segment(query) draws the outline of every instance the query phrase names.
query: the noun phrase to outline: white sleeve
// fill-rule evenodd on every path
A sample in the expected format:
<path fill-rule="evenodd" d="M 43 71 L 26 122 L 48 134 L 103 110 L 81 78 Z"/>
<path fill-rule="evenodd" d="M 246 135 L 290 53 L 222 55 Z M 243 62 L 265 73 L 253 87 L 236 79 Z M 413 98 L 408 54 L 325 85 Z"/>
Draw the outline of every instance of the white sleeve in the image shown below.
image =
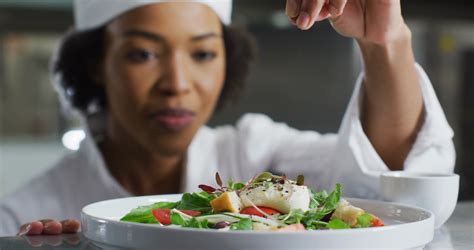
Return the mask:
<path fill-rule="evenodd" d="M 360 103 L 361 99 L 360 90 L 365 76 L 361 74 L 357 81 L 354 92 L 343 120 L 339 133 L 340 146 L 338 149 L 345 153 L 349 153 L 351 155 L 341 155 L 340 159 L 333 159 L 333 161 L 339 163 L 338 166 L 344 166 L 344 172 L 336 176 L 337 180 L 346 185 L 345 192 L 351 196 L 374 198 L 380 198 L 378 191 L 379 189 L 379 175 L 383 172 L 389 171 L 389 169 L 377 153 L 364 132 L 362 126 L 360 119 Z M 431 173 L 445 173 L 453 171 L 455 162 L 455 154 L 454 145 L 452 140 L 454 133 L 449 125 L 429 79 L 423 69 L 416 63 L 416 68 L 423 98 L 425 114 L 424 122 L 418 134 L 415 142 L 404 163 L 404 170 L 407 171 Z M 355 161 L 351 162 L 342 162 L 342 159 L 347 160 L 351 158 Z"/>
<path fill-rule="evenodd" d="M 0 227 L 0 237 L 7 237 L 16 235 L 19 230 L 20 229 L 18 225 L 21 225 L 19 221 L 16 220 L 15 212 L 10 210 L 9 208 L 0 202 L 0 222 L 1 220 Z"/>
<path fill-rule="evenodd" d="M 455 152 L 452 140 L 454 133 L 449 125 L 429 79 L 423 69 L 417 63 L 416 66 L 424 103 L 425 119 L 421 129 L 418 133 L 416 140 L 404 163 L 404 170 L 408 171 L 427 172 L 437 172 L 441 173 L 452 172 L 454 168 L 455 158 Z M 348 144 L 353 152 L 357 162 L 363 172 L 367 174 L 376 175 L 384 171 L 388 171 L 388 167 L 383 162 L 371 144 L 369 140 L 363 131 L 360 119 L 360 90 L 364 76 L 361 74 L 357 81 L 355 91 L 352 97 L 342 125 L 340 130 L 341 140 Z"/>
<path fill-rule="evenodd" d="M 363 130 L 359 116 L 360 110 L 360 89 L 362 84 L 363 74 L 358 79 L 355 89 L 338 134 L 326 134 L 322 135 L 313 131 L 299 131 L 289 127 L 283 123 L 276 123 L 264 115 L 252 114 L 245 115 L 238 123 L 236 128 L 225 127 L 217 133 L 220 141 L 218 151 L 222 159 L 231 159 L 231 163 L 227 160 L 221 160 L 220 163 L 231 167 L 231 173 L 245 180 L 264 170 L 285 174 L 292 178 L 299 174 L 305 174 L 306 184 L 317 190 L 322 189 L 333 190 L 335 183 L 342 183 L 344 196 L 372 198 L 379 198 L 378 189 L 379 173 L 390 171 L 375 150 Z M 441 172 L 453 172 L 455 157 L 455 153 L 452 140 L 453 132 L 448 124 L 428 78 L 422 69 L 416 65 L 422 90 L 425 109 L 425 121 L 405 162 L 404 167 L 405 171 Z"/>

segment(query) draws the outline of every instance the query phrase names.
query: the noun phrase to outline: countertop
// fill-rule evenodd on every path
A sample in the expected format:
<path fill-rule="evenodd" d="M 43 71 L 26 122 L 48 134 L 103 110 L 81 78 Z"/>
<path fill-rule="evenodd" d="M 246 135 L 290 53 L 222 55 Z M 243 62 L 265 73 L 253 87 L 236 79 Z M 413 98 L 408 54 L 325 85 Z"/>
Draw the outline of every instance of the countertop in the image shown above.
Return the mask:
<path fill-rule="evenodd" d="M 455 211 L 446 224 L 439 229 L 435 231 L 434 240 L 425 247 L 425 249 L 467 249 L 471 250 L 474 249 L 474 200 L 467 202 L 459 202 L 456 207 Z M 86 239 L 80 234 L 68 234 L 70 235 L 52 236 L 40 236 L 4 237 L 0 237 L 0 250 L 19 249 L 78 249 L 95 250 L 100 249 Z"/>

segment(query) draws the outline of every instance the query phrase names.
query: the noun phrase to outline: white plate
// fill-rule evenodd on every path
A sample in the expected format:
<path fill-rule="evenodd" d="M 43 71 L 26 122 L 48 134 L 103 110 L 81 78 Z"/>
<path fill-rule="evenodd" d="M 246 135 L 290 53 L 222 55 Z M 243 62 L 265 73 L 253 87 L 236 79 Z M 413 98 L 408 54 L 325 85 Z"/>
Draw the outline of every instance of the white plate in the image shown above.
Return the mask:
<path fill-rule="evenodd" d="M 161 201 L 178 201 L 182 195 L 160 195 L 125 198 L 98 202 L 84 207 L 82 211 L 82 231 L 86 237 L 101 246 L 127 248 L 150 249 L 286 249 L 316 249 L 339 248 L 357 248 L 361 249 L 372 248 L 378 249 L 387 248 L 407 249 L 414 248 L 421 248 L 433 239 L 434 227 L 434 217 L 431 212 L 419 208 L 397 204 L 377 201 L 348 198 L 351 203 L 381 218 L 386 223 L 385 227 L 357 229 L 312 231 L 302 232 L 269 232 L 229 231 L 225 232 L 208 229 L 173 228 L 164 226 L 118 221 L 127 213 L 138 206 L 146 205 Z"/>

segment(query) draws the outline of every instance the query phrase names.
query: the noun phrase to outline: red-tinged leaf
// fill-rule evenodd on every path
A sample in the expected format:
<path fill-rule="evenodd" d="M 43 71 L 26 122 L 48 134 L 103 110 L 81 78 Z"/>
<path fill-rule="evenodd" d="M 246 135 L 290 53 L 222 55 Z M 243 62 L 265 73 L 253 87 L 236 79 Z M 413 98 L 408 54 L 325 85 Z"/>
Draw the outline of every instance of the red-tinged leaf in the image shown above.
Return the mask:
<path fill-rule="evenodd" d="M 201 189 L 206 192 L 210 194 L 214 193 L 216 190 L 216 189 L 212 187 L 207 185 L 201 184 L 202 185 L 197 186 Z"/>
<path fill-rule="evenodd" d="M 221 188 L 223 187 L 223 183 L 221 178 L 218 172 L 216 172 L 216 177 L 215 175 L 216 181 L 216 182 Z"/>

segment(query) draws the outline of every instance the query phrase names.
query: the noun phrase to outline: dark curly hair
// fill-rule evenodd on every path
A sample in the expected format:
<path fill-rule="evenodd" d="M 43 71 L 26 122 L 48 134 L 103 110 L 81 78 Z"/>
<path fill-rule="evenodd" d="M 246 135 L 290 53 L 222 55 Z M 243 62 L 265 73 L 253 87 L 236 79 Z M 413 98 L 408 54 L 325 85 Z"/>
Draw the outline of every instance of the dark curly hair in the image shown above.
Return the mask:
<path fill-rule="evenodd" d="M 59 90 L 73 108 L 77 109 L 84 115 L 88 115 L 90 104 L 98 105 L 98 109 L 106 109 L 107 102 L 105 91 L 101 85 L 97 84 L 94 75 L 104 55 L 105 48 L 105 26 L 95 29 L 78 32 L 73 30 L 66 34 L 59 48 L 58 53 L 55 59 L 52 63 L 52 70 L 58 82 Z M 256 45 L 252 36 L 243 28 L 232 26 L 223 26 L 223 36 L 226 53 L 226 75 L 223 89 L 219 98 L 216 110 L 220 110 L 226 104 L 230 101 L 236 101 L 243 89 L 249 70 L 251 62 L 255 61 L 256 53 Z"/>

